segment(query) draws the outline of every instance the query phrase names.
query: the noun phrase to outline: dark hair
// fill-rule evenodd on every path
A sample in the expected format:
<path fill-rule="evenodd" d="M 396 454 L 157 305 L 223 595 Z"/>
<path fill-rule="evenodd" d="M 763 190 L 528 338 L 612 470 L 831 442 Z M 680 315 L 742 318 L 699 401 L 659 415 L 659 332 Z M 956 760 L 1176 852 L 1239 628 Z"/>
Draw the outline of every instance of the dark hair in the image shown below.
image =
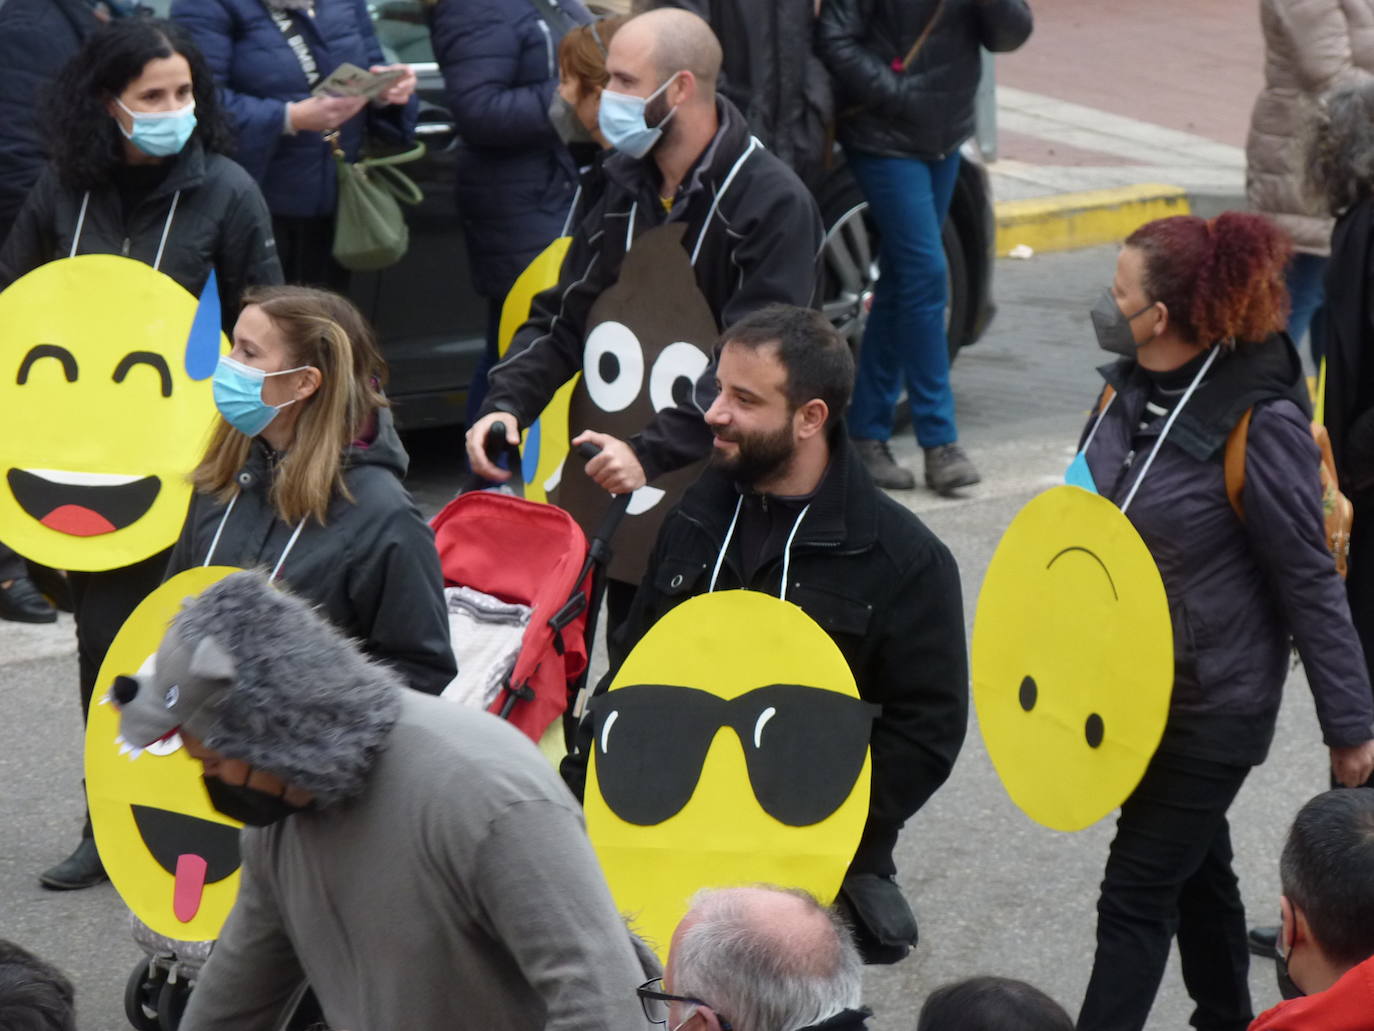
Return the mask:
<path fill-rule="evenodd" d="M 735 344 L 754 350 L 765 345 L 773 345 L 787 374 L 787 398 L 793 411 L 812 399 L 822 399 L 828 406 L 827 429 L 832 428 L 842 416 L 852 393 L 855 373 L 854 360 L 848 344 L 824 315 L 816 310 L 775 303 L 750 314 L 727 329 L 720 338 L 720 345 Z"/>
<path fill-rule="evenodd" d="M 0 1027 L 7 1031 L 76 1031 L 74 989 L 69 979 L 59 970 L 14 943 L 0 939 Z"/>
<path fill-rule="evenodd" d="M 1149 222 L 1133 232 L 1124 243 L 1144 252 L 1144 289 L 1148 300 L 1165 303 L 1171 322 L 1188 341 L 1209 345 L 1225 340 L 1260 341 L 1285 328 L 1289 302 L 1284 276 L 1292 247 L 1285 233 L 1263 215 L 1227 211 L 1210 221 L 1196 216 L 1175 216 Z"/>
<path fill-rule="evenodd" d="M 1352 966 L 1374 956 L 1374 789 L 1337 789 L 1320 794 L 1304 805 L 1295 818 L 1282 854 L 1280 868 L 1282 890 L 1293 906 L 1302 911 L 1317 943 L 1330 961 Z"/>
<path fill-rule="evenodd" d="M 1307 156 L 1305 186 L 1312 199 L 1317 200 L 1334 215 L 1340 215 L 1374 188 L 1374 84 L 1362 78 L 1359 82 L 1342 86 L 1326 96 L 1308 127 L 1304 142 Z"/>
<path fill-rule="evenodd" d="M 229 153 L 233 141 L 221 111 L 215 83 L 204 58 L 183 29 L 171 21 L 145 17 L 117 18 L 94 32 L 54 79 L 41 106 L 48 134 L 48 147 L 62 184 L 71 190 L 90 190 L 108 181 L 114 168 L 123 163 L 122 134 L 106 108 L 110 100 L 121 94 L 152 60 L 182 55 L 190 67 L 197 124 L 194 135 L 208 152 Z"/>
<path fill-rule="evenodd" d="M 928 995 L 918 1018 L 917 1031 L 1073 1031 L 1074 1023 L 1062 1007 L 1042 991 L 1023 981 L 993 976 L 979 976 L 942 986 Z"/>

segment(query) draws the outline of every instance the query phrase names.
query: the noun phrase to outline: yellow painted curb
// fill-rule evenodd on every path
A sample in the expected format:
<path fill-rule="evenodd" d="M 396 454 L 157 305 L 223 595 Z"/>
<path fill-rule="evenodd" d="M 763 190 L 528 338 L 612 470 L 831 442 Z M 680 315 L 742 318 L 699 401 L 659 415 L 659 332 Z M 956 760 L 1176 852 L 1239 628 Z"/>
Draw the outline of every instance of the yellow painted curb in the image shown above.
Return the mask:
<path fill-rule="evenodd" d="M 996 247 L 998 256 L 1006 256 L 1015 247 L 1025 244 L 1037 252 L 1060 251 L 1121 241 L 1141 224 L 1157 218 L 1190 213 L 1186 189 L 1171 185 L 1147 183 L 1124 187 L 999 202 L 995 204 L 997 227 Z"/>

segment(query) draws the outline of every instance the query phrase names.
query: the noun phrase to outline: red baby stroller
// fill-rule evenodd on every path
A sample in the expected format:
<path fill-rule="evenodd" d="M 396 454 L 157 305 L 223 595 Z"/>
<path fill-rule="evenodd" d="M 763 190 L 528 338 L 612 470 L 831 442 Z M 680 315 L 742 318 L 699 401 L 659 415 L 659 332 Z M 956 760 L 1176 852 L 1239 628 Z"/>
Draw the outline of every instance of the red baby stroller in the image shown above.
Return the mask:
<path fill-rule="evenodd" d="M 471 490 L 461 493 L 431 520 L 446 585 L 471 587 L 506 602 L 528 606 L 531 610 L 515 663 L 488 710 L 508 720 L 537 742 L 552 722 L 566 713 L 588 677 L 589 656 L 605 587 L 605 571 L 612 555 L 610 541 L 631 500 L 628 494 L 615 497 L 590 543 L 572 517 L 563 509 L 494 490 Z M 519 453 L 506 441 L 503 423 L 492 427 L 484 445 L 493 462 L 504 457 L 512 473 L 511 490 L 522 491 Z M 582 444 L 573 453 L 587 461 L 600 452 L 596 445 Z"/>

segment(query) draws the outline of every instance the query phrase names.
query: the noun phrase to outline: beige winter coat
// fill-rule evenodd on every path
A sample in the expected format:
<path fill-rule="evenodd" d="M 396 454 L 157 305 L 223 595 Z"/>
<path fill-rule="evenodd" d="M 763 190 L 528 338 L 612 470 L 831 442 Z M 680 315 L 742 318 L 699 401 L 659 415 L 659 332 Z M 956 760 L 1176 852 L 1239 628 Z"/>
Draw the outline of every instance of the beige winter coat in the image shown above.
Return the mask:
<path fill-rule="evenodd" d="M 1266 46 L 1265 87 L 1255 102 L 1247 144 L 1247 193 L 1252 207 L 1274 217 L 1292 236 L 1298 251 L 1327 255 L 1332 224 L 1320 204 L 1315 204 L 1303 194 L 1303 135 L 1315 112 L 1318 100 L 1333 88 L 1374 73 L 1374 0 L 1260 0 L 1261 20 Z"/>

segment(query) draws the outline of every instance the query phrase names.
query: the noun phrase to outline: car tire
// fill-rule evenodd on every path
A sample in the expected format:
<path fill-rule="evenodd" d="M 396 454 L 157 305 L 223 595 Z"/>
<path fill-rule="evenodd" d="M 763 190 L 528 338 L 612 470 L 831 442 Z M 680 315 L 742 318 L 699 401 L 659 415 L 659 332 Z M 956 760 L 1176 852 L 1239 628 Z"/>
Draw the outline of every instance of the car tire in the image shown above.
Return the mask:
<path fill-rule="evenodd" d="M 844 165 L 833 171 L 818 191 L 817 200 L 825 230 L 820 277 L 821 307 L 857 353 L 879 272 L 878 257 L 879 232 L 857 182 Z M 964 244 L 957 227 L 957 215 L 952 209 L 942 228 L 942 240 L 946 256 L 949 300 L 945 318 L 951 364 L 970 334 L 970 288 L 968 264 Z"/>

